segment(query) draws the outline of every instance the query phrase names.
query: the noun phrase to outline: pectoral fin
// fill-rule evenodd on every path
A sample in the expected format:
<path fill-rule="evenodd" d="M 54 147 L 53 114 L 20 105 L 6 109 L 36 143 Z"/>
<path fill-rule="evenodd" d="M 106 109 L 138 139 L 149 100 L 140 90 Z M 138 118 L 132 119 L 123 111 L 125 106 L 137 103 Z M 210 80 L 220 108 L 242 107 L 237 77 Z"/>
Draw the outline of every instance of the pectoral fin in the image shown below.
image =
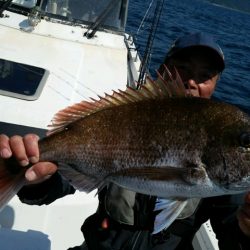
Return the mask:
<path fill-rule="evenodd" d="M 174 220 L 179 219 L 184 219 L 190 216 L 194 213 L 198 206 L 200 202 L 200 199 L 195 198 L 186 200 L 177 200 L 169 199 L 157 198 L 155 207 L 154 211 L 161 211 L 155 218 L 153 234 L 157 233 L 167 228 L 171 225 Z"/>
<path fill-rule="evenodd" d="M 161 211 L 156 217 L 154 223 L 154 227 L 153 234 L 155 234 L 169 227 L 172 223 L 179 215 L 182 211 L 185 206 L 186 206 L 187 202 L 186 200 L 177 200 L 167 199 L 157 198 L 157 199 L 154 211 Z"/>
<path fill-rule="evenodd" d="M 191 185 L 197 184 L 203 181 L 206 177 L 206 172 L 204 168 L 202 167 L 189 167 L 191 168 L 185 167 L 186 168 L 180 167 L 171 167 L 167 166 L 165 167 L 161 166 L 163 167 L 154 167 L 134 168 L 130 168 L 115 172 L 110 175 L 115 176 L 121 176 L 134 178 L 138 177 L 142 178 L 146 180 L 157 181 L 174 181 L 183 182 L 183 181 Z"/>

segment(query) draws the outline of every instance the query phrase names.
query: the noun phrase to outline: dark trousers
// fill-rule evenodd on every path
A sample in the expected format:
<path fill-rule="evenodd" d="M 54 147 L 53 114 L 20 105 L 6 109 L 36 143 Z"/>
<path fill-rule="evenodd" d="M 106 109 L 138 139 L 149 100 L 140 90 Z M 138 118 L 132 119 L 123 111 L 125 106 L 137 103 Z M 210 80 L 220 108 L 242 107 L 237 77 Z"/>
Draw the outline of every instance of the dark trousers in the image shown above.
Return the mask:
<path fill-rule="evenodd" d="M 153 236 L 149 230 L 140 230 L 133 227 L 119 224 L 111 220 L 107 229 L 101 228 L 101 224 L 103 219 L 104 218 L 97 213 L 93 214 L 93 215 L 86 219 L 81 229 L 84 235 L 85 240 L 88 248 L 78 248 L 73 250 L 83 250 L 81 249 L 95 250 L 157 250 L 176 249 L 177 245 L 181 242 L 181 238 L 164 231 Z M 181 250 L 193 250 L 192 245 L 190 249 L 187 245 Z"/>

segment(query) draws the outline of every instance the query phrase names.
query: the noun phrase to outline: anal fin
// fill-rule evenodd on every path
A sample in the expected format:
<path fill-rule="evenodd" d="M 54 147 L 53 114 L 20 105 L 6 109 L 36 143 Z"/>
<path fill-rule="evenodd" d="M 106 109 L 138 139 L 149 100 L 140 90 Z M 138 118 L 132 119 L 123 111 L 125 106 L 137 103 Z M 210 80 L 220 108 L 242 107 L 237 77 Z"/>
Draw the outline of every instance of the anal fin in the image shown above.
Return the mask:
<path fill-rule="evenodd" d="M 77 170 L 76 168 L 72 167 L 72 165 L 65 164 L 63 163 L 59 163 L 58 171 L 65 179 L 69 181 L 69 182 L 75 189 L 88 193 L 101 186 L 100 180 L 99 180 L 94 177 L 85 175 Z"/>

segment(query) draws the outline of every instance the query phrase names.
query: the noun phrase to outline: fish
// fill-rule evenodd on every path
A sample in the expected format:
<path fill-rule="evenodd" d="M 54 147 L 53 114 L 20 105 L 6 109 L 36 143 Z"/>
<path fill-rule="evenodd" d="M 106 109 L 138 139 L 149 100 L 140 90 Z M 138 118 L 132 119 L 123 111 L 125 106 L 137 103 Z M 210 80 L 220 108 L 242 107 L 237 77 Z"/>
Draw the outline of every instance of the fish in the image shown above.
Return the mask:
<path fill-rule="evenodd" d="M 114 183 L 121 187 L 140 193 L 160 197 L 171 201 L 170 212 L 163 217 L 171 217 L 171 221 L 179 215 L 187 199 L 200 198 L 230 194 L 242 193 L 250 190 L 250 119 L 248 115 L 235 106 L 223 102 L 191 96 L 185 88 L 178 76 L 174 79 L 165 79 L 159 75 L 157 80 L 147 79 L 146 83 L 136 90 L 129 87 L 125 90 L 117 90 L 94 99 L 86 100 L 68 107 L 58 112 L 53 118 L 48 135 L 39 141 L 40 155 L 40 161 L 49 161 L 57 164 L 59 173 L 65 178 L 78 190 L 88 193 L 96 189 L 100 190 L 109 183 Z M 24 174 L 27 169 L 19 167 L 14 158 L 0 161 L 0 207 L 4 206 L 25 184 Z M 164 203 L 169 209 L 169 201 Z"/>

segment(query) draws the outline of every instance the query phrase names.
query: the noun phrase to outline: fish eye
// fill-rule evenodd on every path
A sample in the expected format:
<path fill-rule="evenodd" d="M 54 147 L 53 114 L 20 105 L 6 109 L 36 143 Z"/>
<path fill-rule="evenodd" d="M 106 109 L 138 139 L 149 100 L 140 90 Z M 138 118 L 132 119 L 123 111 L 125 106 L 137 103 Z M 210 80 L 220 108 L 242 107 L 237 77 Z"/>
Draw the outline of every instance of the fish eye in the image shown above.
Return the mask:
<path fill-rule="evenodd" d="M 249 132 L 244 132 L 246 133 L 242 133 L 240 136 L 240 145 L 244 147 L 250 147 L 250 134 Z"/>

